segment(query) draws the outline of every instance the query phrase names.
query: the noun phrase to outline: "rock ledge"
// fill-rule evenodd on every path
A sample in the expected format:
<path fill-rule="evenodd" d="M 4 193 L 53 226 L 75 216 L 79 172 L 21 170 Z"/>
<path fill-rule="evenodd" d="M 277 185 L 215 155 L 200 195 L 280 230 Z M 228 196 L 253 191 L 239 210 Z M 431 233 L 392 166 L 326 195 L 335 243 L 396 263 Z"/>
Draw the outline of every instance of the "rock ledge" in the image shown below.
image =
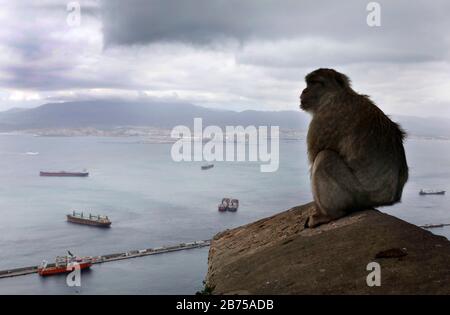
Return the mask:
<path fill-rule="evenodd" d="M 375 210 L 368 210 L 356 213 L 315 229 L 304 229 L 303 225 L 311 209 L 311 203 L 278 214 L 241 227 L 219 233 L 213 239 L 209 253 L 206 285 L 213 290 L 213 294 L 450 294 L 450 243 L 445 237 L 439 236 L 394 217 Z M 378 262 L 381 267 L 381 286 L 368 287 L 366 280 L 369 273 L 366 268 L 370 262 Z"/>

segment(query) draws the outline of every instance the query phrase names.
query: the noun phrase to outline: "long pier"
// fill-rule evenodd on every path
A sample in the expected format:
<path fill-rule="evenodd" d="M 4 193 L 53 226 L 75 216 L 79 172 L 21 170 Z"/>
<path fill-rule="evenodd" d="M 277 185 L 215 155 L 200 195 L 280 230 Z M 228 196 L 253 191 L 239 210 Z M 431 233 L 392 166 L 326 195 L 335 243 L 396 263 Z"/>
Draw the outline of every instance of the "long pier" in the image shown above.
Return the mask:
<path fill-rule="evenodd" d="M 97 264 L 104 263 L 121 260 L 159 254 L 172 252 L 197 248 L 206 247 L 210 245 L 210 240 L 201 240 L 197 241 L 179 244 L 139 250 L 133 250 L 125 252 L 96 256 L 91 257 L 93 264 Z M 0 270 L 0 279 L 3 278 L 21 276 L 30 274 L 37 273 L 38 269 L 38 266 L 30 266 L 28 267 L 16 268 L 14 269 Z M 55 264 L 48 264 L 49 267 Z"/>
<path fill-rule="evenodd" d="M 449 224 L 443 223 L 445 224 L 429 224 L 418 226 L 425 229 L 438 228 L 443 227 L 450 226 L 450 224 Z"/>

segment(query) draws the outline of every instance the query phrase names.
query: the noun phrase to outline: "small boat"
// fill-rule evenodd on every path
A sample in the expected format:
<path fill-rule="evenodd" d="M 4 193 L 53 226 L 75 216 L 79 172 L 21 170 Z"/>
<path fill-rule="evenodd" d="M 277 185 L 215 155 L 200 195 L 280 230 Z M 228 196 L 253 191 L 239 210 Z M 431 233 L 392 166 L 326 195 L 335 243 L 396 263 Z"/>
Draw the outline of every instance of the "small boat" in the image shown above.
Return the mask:
<path fill-rule="evenodd" d="M 75 257 L 69 252 L 69 256 L 57 256 L 54 264 L 49 264 L 44 260 L 38 268 L 38 274 L 41 276 L 45 276 L 64 273 L 68 273 L 79 267 L 80 270 L 86 269 L 91 267 L 92 263 L 92 257 Z"/>
<path fill-rule="evenodd" d="M 419 191 L 419 195 L 444 195 L 446 191 L 444 190 L 426 190 L 422 189 Z"/>
<path fill-rule="evenodd" d="M 102 227 L 110 227 L 112 222 L 109 220 L 108 216 L 104 216 L 96 215 L 89 214 L 89 216 L 85 216 L 83 212 L 78 213 L 75 211 L 73 211 L 72 214 L 67 214 L 67 221 L 73 223 L 87 225 Z"/>
<path fill-rule="evenodd" d="M 87 177 L 89 176 L 89 172 L 85 171 L 80 172 L 76 172 L 58 171 L 40 171 L 40 176 L 47 177 Z"/>
<path fill-rule="evenodd" d="M 238 210 L 239 204 L 239 200 L 237 199 L 231 199 L 231 201 L 229 205 L 227 210 L 232 212 L 236 212 Z"/>
<path fill-rule="evenodd" d="M 210 169 L 214 167 L 214 164 L 206 164 L 208 165 L 203 165 L 201 166 L 201 170 L 206 170 Z"/>
<path fill-rule="evenodd" d="M 221 204 L 219 204 L 218 209 L 218 211 L 222 212 L 227 211 L 229 205 L 231 200 L 229 199 L 231 198 L 223 198 Z"/>

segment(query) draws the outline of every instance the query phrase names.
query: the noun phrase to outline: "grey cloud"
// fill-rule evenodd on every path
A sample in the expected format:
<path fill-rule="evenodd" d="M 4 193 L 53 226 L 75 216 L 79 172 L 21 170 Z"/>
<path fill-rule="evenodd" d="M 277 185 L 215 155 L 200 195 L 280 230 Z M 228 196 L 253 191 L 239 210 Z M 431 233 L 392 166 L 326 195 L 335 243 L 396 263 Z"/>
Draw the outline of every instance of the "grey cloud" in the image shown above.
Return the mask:
<path fill-rule="evenodd" d="M 29 0 L 22 0 L 15 4 L 18 10 L 26 10 L 31 11 L 37 14 L 57 13 L 59 15 L 64 18 L 67 12 L 67 5 L 74 1 L 62 0 L 36 1 Z M 80 4 L 81 11 L 83 15 L 87 15 L 95 17 L 99 17 L 101 13 L 99 4 L 101 0 L 80 0 L 76 1 Z"/>
<path fill-rule="evenodd" d="M 341 63 L 373 61 L 404 62 L 420 62 L 448 58 L 449 46 L 448 36 L 444 32 L 450 28 L 450 20 L 445 16 L 450 8 L 449 1 L 439 0 L 432 5 L 426 0 L 408 1 L 377 1 L 381 4 L 382 27 L 369 28 L 366 22 L 368 1 L 353 0 L 349 1 L 255 0 L 149 0 L 139 0 L 125 1 L 102 1 L 104 42 L 106 46 L 119 45 L 150 44 L 160 42 L 182 42 L 200 46 L 214 46 L 228 40 L 236 40 L 244 46 L 256 41 L 272 41 L 276 46 L 280 40 L 301 40 L 306 38 L 328 40 L 339 43 L 349 49 L 334 51 L 332 46 L 329 51 L 319 51 L 317 59 L 314 55 L 298 55 L 298 58 L 312 59 L 329 63 Z M 266 62 L 273 66 L 295 66 L 296 62 L 291 62 L 282 56 L 283 50 L 277 55 L 273 54 L 268 58 L 261 54 L 245 55 L 237 56 L 241 62 L 261 65 Z M 351 52 L 354 47 L 358 48 L 357 52 Z"/>
<path fill-rule="evenodd" d="M 48 91 L 71 88 L 92 88 L 93 86 L 97 88 L 111 87 L 113 85 L 107 81 L 97 80 L 92 80 L 74 77 L 73 77 L 68 73 L 74 69 L 68 64 L 64 64 L 60 65 L 49 65 L 45 66 L 31 65 L 26 65 L 6 66 L 1 69 L 8 73 L 8 77 L 0 81 L 2 86 L 5 87 L 15 89 L 30 89 Z"/>
<path fill-rule="evenodd" d="M 448 115 L 448 84 L 450 36 L 447 31 L 450 27 L 450 21 L 446 16 L 450 8 L 450 2 L 441 0 L 429 1 L 381 0 L 382 27 L 372 29 L 366 23 L 368 1 L 239 0 L 106 0 L 102 1 L 80 0 L 82 11 L 82 26 L 75 30 L 66 26 L 66 0 L 44 0 L 38 3 L 34 1 L 8 2 L 2 7 L 2 27 L 0 35 L 0 96 L 5 103 L 14 92 L 35 92 L 42 98 L 60 100 L 100 97 L 135 97 L 141 90 L 153 97 L 176 97 L 202 105 L 240 109 L 298 109 L 298 95 L 305 74 L 315 68 L 324 66 L 333 67 L 348 74 L 353 79 L 355 88 L 374 97 L 389 112 L 426 113 L 431 107 L 435 113 Z"/>
<path fill-rule="evenodd" d="M 179 41 L 197 44 L 207 44 L 226 39 L 236 39 L 241 41 L 258 38 L 274 39 L 297 36 L 303 34 L 324 33 L 333 34 L 346 29 L 352 24 L 362 26 L 365 22 L 365 18 L 358 22 L 358 13 L 364 14 L 365 4 L 361 2 L 353 6 L 347 2 L 324 1 L 274 0 L 162 0 L 135 0 L 127 1 L 114 0 L 102 2 L 105 43 L 110 44 L 143 44 L 164 41 Z M 353 18 L 349 18 L 348 14 L 335 15 L 331 18 L 329 12 L 354 12 Z M 341 36 L 346 36 L 346 32 L 341 32 Z"/>
<path fill-rule="evenodd" d="M 241 50 L 236 53 L 236 58 L 239 63 L 251 65 L 278 68 L 324 67 L 332 67 L 337 65 L 341 65 L 363 63 L 376 63 L 388 61 L 392 63 L 406 63 L 434 61 L 439 59 L 430 52 L 419 52 L 407 50 L 399 51 L 388 47 L 380 46 L 376 46 L 371 49 L 366 49 L 372 45 L 368 41 L 356 42 L 336 41 L 328 39 L 319 39 L 314 39 L 294 41 L 262 42 L 256 42 L 248 44 Z"/>
<path fill-rule="evenodd" d="M 21 1 L 9 3 L 3 7 L 6 14 L 2 25 L 4 32 L 0 32 L 0 46 L 7 47 L 14 57 L 13 60 L 2 59 L 0 66 L 0 81 L 2 87 L 17 89 L 53 90 L 64 88 L 91 87 L 100 84 L 91 80 L 73 77 L 73 73 L 82 61 L 82 55 L 86 53 L 89 47 L 85 48 L 83 38 L 77 37 L 71 37 L 67 35 L 70 30 L 66 22 L 68 12 L 66 8 L 68 1 L 56 0 L 50 0 L 37 3 L 33 1 Z M 99 18 L 99 8 L 98 1 L 92 0 L 79 0 L 81 7 L 82 23 L 89 25 L 94 20 Z"/>

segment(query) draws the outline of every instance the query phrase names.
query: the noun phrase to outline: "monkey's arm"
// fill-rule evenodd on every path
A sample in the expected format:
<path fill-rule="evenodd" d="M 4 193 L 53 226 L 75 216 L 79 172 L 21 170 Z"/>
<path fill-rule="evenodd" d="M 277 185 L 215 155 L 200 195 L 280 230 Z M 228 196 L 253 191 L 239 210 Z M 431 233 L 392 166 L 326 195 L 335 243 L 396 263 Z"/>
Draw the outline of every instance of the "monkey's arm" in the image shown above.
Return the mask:
<path fill-rule="evenodd" d="M 314 199 L 316 206 L 316 213 L 309 218 L 308 227 L 313 227 L 341 217 L 353 210 L 359 209 L 365 206 L 367 197 L 361 188 L 361 184 L 350 168 L 339 154 L 334 151 L 328 150 L 321 150 L 318 154 L 313 164 L 312 171 L 312 190 Z"/>

